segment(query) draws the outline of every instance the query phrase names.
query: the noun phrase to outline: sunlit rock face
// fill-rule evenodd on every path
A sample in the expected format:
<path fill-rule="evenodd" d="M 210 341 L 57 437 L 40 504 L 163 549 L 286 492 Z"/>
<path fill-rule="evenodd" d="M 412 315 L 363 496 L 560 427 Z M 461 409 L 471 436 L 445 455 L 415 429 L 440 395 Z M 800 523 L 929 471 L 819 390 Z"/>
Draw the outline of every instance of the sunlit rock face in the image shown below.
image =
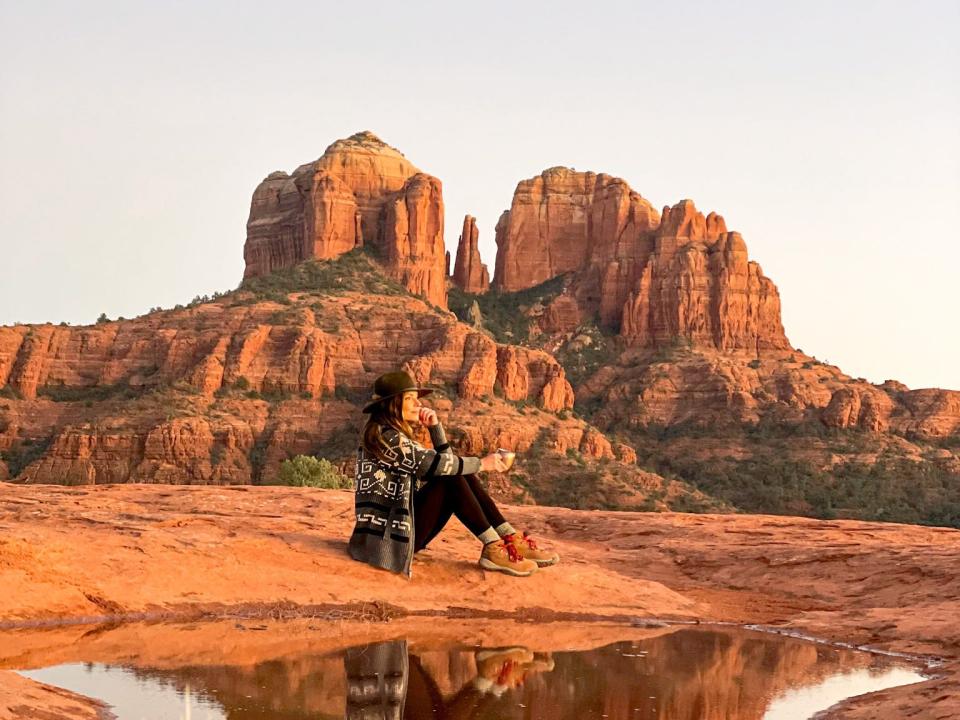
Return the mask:
<path fill-rule="evenodd" d="M 575 297 L 584 317 L 596 315 L 602 325 L 615 329 L 632 344 L 653 346 L 683 338 L 697 345 L 728 349 L 784 349 L 789 347 L 780 319 L 779 295 L 774 284 L 764 276 L 758 264 L 748 261 L 746 245 L 738 233 L 728 232 L 723 218 L 713 212 L 704 217 L 689 199 L 658 211 L 620 178 L 557 167 L 518 184 L 510 210 L 504 213 L 497 226 L 497 260 L 493 287 L 506 291 L 523 290 L 565 273 L 575 273 L 569 293 Z"/>
<path fill-rule="evenodd" d="M 281 171 L 272 173 L 256 188 L 251 203 L 244 254 L 246 278 L 262 275 L 311 259 L 330 259 L 366 243 L 375 246 L 384 254 L 387 270 L 413 292 L 423 295 L 434 304 L 446 308 L 442 188 L 439 180 L 421 172 L 401 154 L 368 131 L 334 142 L 317 161 L 300 166 L 290 175 Z"/>
<path fill-rule="evenodd" d="M 475 218 L 468 215 L 464 218 L 463 228 L 458 245 L 455 265 L 452 277 L 453 283 L 466 292 L 474 294 L 481 294 L 487 292 L 490 284 L 487 266 L 482 263 L 478 247 L 478 231 Z"/>
<path fill-rule="evenodd" d="M 0 327 L 0 452 L 27 457 L 13 473 L 4 461 L 0 477 L 20 476 L 21 481 L 78 484 L 148 482 L 232 484 L 257 482 L 265 467 L 271 473 L 290 453 L 308 453 L 361 417 L 359 412 L 378 374 L 403 367 L 422 384 L 449 388 L 443 412 L 463 402 L 489 402 L 506 416 L 488 426 L 467 412 L 456 424 L 468 430 L 478 454 L 509 441 L 530 447 L 540 430 L 508 403 L 526 402 L 550 413 L 572 408 L 575 396 L 560 364 L 543 350 L 502 345 L 417 298 L 404 294 L 382 295 L 353 292 L 336 295 L 303 295 L 287 306 L 242 294 L 188 308 L 154 313 L 135 319 L 81 327 L 44 325 Z M 584 422 L 571 417 L 560 424 L 583 430 Z M 494 395 L 499 382 L 506 399 Z"/>

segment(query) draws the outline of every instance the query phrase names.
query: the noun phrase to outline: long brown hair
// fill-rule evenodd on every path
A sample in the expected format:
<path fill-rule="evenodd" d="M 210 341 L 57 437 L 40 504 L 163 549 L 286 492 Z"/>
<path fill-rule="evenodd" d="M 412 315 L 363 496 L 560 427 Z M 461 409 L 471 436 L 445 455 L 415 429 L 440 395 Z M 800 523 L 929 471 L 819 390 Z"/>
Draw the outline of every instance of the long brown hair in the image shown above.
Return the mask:
<path fill-rule="evenodd" d="M 362 447 L 383 462 L 388 461 L 385 451 L 389 447 L 383 438 L 383 431 L 390 427 L 411 439 L 414 432 L 410 424 L 402 418 L 403 392 L 378 404 L 372 411 L 364 427 L 362 434 Z"/>

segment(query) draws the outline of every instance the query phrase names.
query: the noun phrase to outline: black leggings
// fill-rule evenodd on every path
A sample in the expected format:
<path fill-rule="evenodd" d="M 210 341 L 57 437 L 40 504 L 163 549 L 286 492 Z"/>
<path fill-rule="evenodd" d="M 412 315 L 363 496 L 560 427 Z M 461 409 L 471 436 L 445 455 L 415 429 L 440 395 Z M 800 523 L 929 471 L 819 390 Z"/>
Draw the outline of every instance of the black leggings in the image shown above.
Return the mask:
<path fill-rule="evenodd" d="M 506 521 L 475 475 L 455 476 L 439 476 L 432 479 L 414 495 L 415 551 L 423 549 L 440 532 L 453 514 L 476 536 L 491 527 L 495 528 Z"/>

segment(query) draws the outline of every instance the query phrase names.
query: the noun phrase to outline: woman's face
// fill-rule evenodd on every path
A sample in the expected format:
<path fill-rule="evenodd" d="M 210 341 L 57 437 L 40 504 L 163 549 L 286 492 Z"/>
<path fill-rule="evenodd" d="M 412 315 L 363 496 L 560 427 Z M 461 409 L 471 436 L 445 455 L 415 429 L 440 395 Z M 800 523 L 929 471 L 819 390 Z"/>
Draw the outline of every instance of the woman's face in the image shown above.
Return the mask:
<path fill-rule="evenodd" d="M 418 422 L 420 405 L 417 391 L 408 391 L 403 394 L 402 405 L 402 417 L 404 421 L 411 423 Z"/>

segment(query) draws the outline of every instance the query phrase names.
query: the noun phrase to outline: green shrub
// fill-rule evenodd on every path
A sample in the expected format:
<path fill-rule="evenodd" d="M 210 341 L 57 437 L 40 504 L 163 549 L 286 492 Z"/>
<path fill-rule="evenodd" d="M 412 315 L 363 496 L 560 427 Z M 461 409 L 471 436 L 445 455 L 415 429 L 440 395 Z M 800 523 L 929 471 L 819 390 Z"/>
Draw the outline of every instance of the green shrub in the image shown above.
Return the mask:
<path fill-rule="evenodd" d="M 299 292 L 321 291 L 327 294 L 340 294 L 351 291 L 360 291 L 372 294 L 391 295 L 410 294 L 403 286 L 386 277 L 371 256 L 370 248 L 357 248 L 335 258 L 323 261 L 311 260 L 266 275 L 245 279 L 238 290 L 251 293 L 260 299 L 269 300 L 282 304 L 289 305 L 293 302 L 286 296 L 290 293 Z"/>
<path fill-rule="evenodd" d="M 531 288 L 515 292 L 502 292 L 492 289 L 488 292 L 480 295 L 469 294 L 454 286 L 448 290 L 448 306 L 463 323 L 472 324 L 469 314 L 472 305 L 475 300 L 479 306 L 484 326 L 499 342 L 518 344 L 525 344 L 529 339 L 529 331 L 531 320 L 521 309 L 539 303 L 546 305 L 558 296 L 563 290 L 568 274 L 562 274 Z"/>
<path fill-rule="evenodd" d="M 15 444 L 6 451 L 0 451 L 0 460 L 6 462 L 10 477 L 15 478 L 29 465 L 43 456 L 52 443 L 53 437 L 47 437 L 38 439 L 26 438 Z"/>
<path fill-rule="evenodd" d="M 344 489 L 353 487 L 353 481 L 343 473 L 327 459 L 323 458 L 318 459 L 311 456 L 298 455 L 282 462 L 275 484 L 299 487 L 308 487 L 330 489 Z"/>
<path fill-rule="evenodd" d="M 0 397 L 8 399 L 12 399 L 17 400 L 22 399 L 20 392 L 11 386 L 8 385 L 0 388 Z"/>
<path fill-rule="evenodd" d="M 669 478 L 682 479 L 707 494 L 748 513 L 797 514 L 829 519 L 838 517 L 960 527 L 960 473 L 933 462 L 918 462 L 894 456 L 882 456 L 875 464 L 846 459 L 826 471 L 795 450 L 806 447 L 842 455 L 879 451 L 882 445 L 876 435 L 864 431 L 830 428 L 815 420 L 800 423 L 780 422 L 766 415 L 756 424 L 705 427 L 686 422 L 664 427 L 652 424 L 627 430 L 627 434 L 637 450 L 640 465 Z M 682 450 L 684 444 L 673 444 L 673 440 L 689 441 L 699 439 L 728 440 L 749 452 L 745 455 L 700 455 Z"/>
<path fill-rule="evenodd" d="M 601 368 L 612 364 L 617 360 L 623 349 L 621 341 L 595 323 L 580 325 L 574 336 L 585 335 L 591 339 L 590 344 L 574 349 L 574 343 L 566 343 L 554 354 L 558 362 L 563 366 L 568 380 L 574 387 L 578 387 L 585 382 Z"/>
<path fill-rule="evenodd" d="M 89 402 L 111 400 L 128 400 L 140 397 L 148 391 L 144 388 L 134 387 L 124 383 L 118 383 L 109 385 L 84 386 L 47 385 L 38 388 L 37 393 L 38 397 L 44 397 L 56 402 Z"/>

